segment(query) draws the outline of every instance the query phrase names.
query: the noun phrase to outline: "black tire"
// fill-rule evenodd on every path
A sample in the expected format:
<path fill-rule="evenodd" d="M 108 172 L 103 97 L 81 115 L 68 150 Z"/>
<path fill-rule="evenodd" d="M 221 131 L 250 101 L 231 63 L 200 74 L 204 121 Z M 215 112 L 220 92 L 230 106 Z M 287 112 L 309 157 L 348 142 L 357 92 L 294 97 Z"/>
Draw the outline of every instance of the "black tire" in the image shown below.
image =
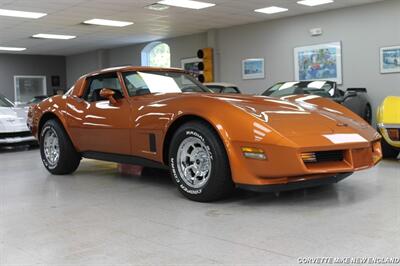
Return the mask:
<path fill-rule="evenodd" d="M 52 174 L 57 175 L 64 175 L 73 173 L 77 169 L 79 165 L 81 160 L 81 156 L 75 149 L 68 135 L 62 125 L 57 121 L 53 119 L 46 121 L 40 133 L 40 149 L 42 161 L 47 170 Z M 46 157 L 45 152 L 45 136 L 48 131 L 55 134 L 58 140 L 59 154 L 58 160 L 53 163 Z"/>
<path fill-rule="evenodd" d="M 186 197 L 191 200 L 201 202 L 207 202 L 219 200 L 228 197 L 234 191 L 235 186 L 232 180 L 229 161 L 223 144 L 218 135 L 211 126 L 204 122 L 200 121 L 191 121 L 181 126 L 175 133 L 172 139 L 169 154 L 169 162 L 171 175 L 180 192 Z M 179 147 L 186 142 L 192 143 L 189 140 L 204 144 L 202 151 L 208 159 L 204 160 L 210 162 L 211 166 L 204 169 L 209 169 L 207 178 L 203 179 L 204 184 L 200 187 L 195 188 L 187 183 L 187 180 L 182 173 L 182 167 L 177 164 L 180 162 L 178 151 Z M 197 160 L 194 164 L 198 163 Z"/>
<path fill-rule="evenodd" d="M 393 147 L 388 143 L 387 142 L 384 137 L 382 137 L 381 144 L 382 148 L 382 152 L 383 158 L 397 158 L 397 157 L 399 154 L 399 150 L 398 150 Z"/>
<path fill-rule="evenodd" d="M 370 105 L 368 103 L 365 107 L 363 115 L 363 119 L 371 125 L 372 121 L 372 109 Z"/>

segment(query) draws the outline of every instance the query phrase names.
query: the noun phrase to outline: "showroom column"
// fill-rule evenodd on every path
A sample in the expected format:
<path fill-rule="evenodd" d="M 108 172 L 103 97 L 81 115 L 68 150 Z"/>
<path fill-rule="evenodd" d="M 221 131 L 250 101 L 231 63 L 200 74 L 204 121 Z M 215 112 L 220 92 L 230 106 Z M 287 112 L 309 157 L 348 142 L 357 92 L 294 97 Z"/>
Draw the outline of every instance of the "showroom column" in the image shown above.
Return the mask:
<path fill-rule="evenodd" d="M 214 66 L 214 81 L 219 82 L 220 80 L 220 59 L 219 61 L 220 56 L 220 52 L 218 43 L 218 30 L 216 29 L 212 29 L 207 31 L 207 47 L 213 48 L 214 52 L 213 58 Z"/>
<path fill-rule="evenodd" d="M 110 67 L 109 66 L 109 50 L 103 49 L 101 49 L 96 51 L 97 55 L 96 53 L 97 59 L 97 63 L 98 69 L 102 69 Z"/>

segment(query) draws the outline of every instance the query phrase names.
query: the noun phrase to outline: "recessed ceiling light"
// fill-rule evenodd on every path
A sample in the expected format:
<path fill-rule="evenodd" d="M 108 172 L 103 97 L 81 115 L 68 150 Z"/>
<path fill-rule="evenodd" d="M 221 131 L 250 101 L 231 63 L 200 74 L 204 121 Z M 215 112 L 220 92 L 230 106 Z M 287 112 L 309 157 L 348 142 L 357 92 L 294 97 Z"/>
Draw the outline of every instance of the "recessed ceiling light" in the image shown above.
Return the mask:
<path fill-rule="evenodd" d="M 289 11 L 287 10 L 289 9 L 280 7 L 272 6 L 270 7 L 269 7 L 253 10 L 256 12 L 268 14 L 272 14 L 284 12 Z"/>
<path fill-rule="evenodd" d="M 0 50 L 5 51 L 22 51 L 26 50 L 26 48 L 12 47 L 0 47 Z"/>
<path fill-rule="evenodd" d="M 37 19 L 46 16 L 47 14 L 45 13 L 31 12 L 14 10 L 0 9 L 0 16 L 18 17 L 23 18 L 28 18 Z"/>
<path fill-rule="evenodd" d="M 133 22 L 120 21 L 103 19 L 90 19 L 92 20 L 87 20 L 83 22 L 84 24 L 97 25 L 104 26 L 119 27 L 123 27 L 128 26 L 134 24 Z"/>
<path fill-rule="evenodd" d="M 333 0 L 301 0 L 303 1 L 298 1 L 297 3 L 302 5 L 311 6 L 316 6 L 326 4 L 332 3 L 335 1 Z"/>
<path fill-rule="evenodd" d="M 157 3 L 159 4 L 168 5 L 178 7 L 180 7 L 192 9 L 199 9 L 208 8 L 216 5 L 213 3 L 202 2 L 198 1 L 188 0 L 162 0 Z"/>
<path fill-rule="evenodd" d="M 169 7 L 168 5 L 167 5 L 156 3 L 149 5 L 144 8 L 155 11 L 163 11 L 170 8 Z"/>
<path fill-rule="evenodd" d="M 51 34 L 47 34 L 39 33 L 41 34 L 36 34 L 32 36 L 33 38 L 48 39 L 54 39 L 67 40 L 76 38 L 76 36 L 66 35 Z"/>

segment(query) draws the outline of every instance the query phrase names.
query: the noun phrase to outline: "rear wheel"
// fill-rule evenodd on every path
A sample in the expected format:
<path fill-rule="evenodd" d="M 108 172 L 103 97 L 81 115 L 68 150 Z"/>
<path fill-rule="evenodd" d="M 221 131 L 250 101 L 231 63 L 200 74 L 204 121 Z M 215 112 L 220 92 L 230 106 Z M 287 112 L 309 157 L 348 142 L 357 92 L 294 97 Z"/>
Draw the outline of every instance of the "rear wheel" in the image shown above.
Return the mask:
<path fill-rule="evenodd" d="M 364 120 L 370 124 L 372 123 L 372 109 L 370 105 L 368 104 L 367 104 L 364 110 L 363 117 Z"/>
<path fill-rule="evenodd" d="M 60 175 L 69 174 L 75 171 L 79 165 L 81 158 L 80 154 L 76 151 L 63 127 L 55 120 L 52 119 L 47 121 L 44 125 L 41 131 L 40 136 L 40 145 L 41 157 L 44 165 L 49 172 L 56 175 Z"/>
<path fill-rule="evenodd" d="M 393 147 L 386 141 L 384 137 L 383 136 L 381 142 L 383 158 L 397 158 L 398 154 L 399 156 L 399 151 Z"/>
<path fill-rule="evenodd" d="M 179 190 L 184 196 L 192 200 L 202 202 L 206 202 L 218 200 L 227 197 L 230 193 L 234 191 L 234 184 L 231 177 L 230 166 L 224 146 L 218 135 L 214 131 L 207 123 L 199 121 L 193 121 L 185 124 L 179 128 L 173 137 L 169 154 L 169 159 L 171 175 Z"/>

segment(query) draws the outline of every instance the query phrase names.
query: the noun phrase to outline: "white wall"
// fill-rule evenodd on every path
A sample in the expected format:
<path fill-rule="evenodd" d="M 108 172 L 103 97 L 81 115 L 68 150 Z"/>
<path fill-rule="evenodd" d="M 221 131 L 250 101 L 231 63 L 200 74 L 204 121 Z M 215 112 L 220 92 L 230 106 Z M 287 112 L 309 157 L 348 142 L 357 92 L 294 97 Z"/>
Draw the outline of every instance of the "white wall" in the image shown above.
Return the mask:
<path fill-rule="evenodd" d="M 47 84 L 47 90 L 49 95 L 53 95 L 53 88 L 51 84 L 51 76 L 60 76 L 60 89 L 66 89 L 66 66 L 65 62 L 66 60 L 64 56 L 55 56 L 33 55 L 0 54 L 0 93 L 4 95 L 11 100 L 14 101 L 14 75 L 31 75 L 46 76 Z"/>
<path fill-rule="evenodd" d="M 99 51 L 90 52 L 81 54 L 67 56 L 66 60 L 67 78 L 67 84 L 68 88 L 72 86 L 78 78 L 85 74 L 96 70 L 102 68 L 102 65 L 99 59 L 100 55 Z"/>
<path fill-rule="evenodd" d="M 379 3 L 320 13 L 240 26 L 219 30 L 218 37 L 220 61 L 220 70 L 221 80 L 235 83 L 241 86 L 244 91 L 253 93 L 261 92 L 277 81 L 294 80 L 294 58 L 293 51 L 294 47 L 337 41 L 342 41 L 343 87 L 366 87 L 375 108 L 386 95 L 400 95 L 400 73 L 394 74 L 380 74 L 379 55 L 380 47 L 396 45 L 400 45 L 400 0 L 393 0 Z M 241 60 L 254 57 L 264 57 L 266 65 L 266 80 L 252 80 L 246 81 L 241 79 Z M 320 26 L 324 32 L 321 37 L 311 37 L 308 30 Z"/>

